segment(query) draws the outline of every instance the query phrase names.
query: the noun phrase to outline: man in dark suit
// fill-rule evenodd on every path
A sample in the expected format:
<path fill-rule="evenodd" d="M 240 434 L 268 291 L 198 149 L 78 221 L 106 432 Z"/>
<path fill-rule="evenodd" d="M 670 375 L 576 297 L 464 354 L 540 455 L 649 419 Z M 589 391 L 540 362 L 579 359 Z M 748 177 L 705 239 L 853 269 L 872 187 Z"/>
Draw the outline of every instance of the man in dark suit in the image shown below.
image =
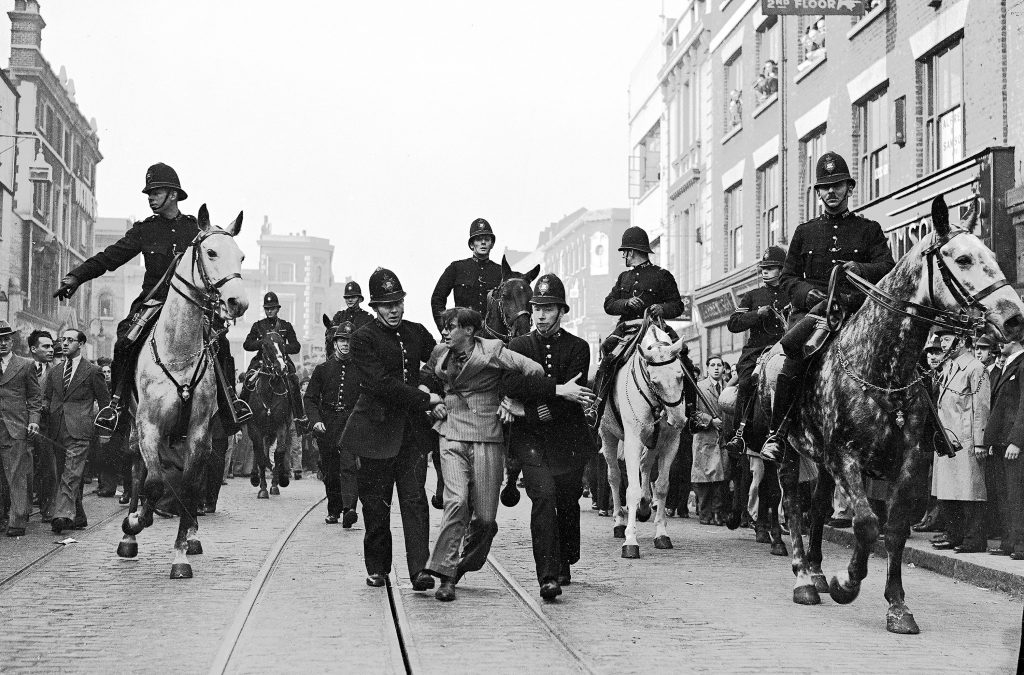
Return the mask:
<path fill-rule="evenodd" d="M 341 435 L 359 397 L 358 369 L 351 359 L 350 342 L 356 328 L 352 322 L 345 321 L 331 330 L 333 356 L 315 368 L 304 395 L 305 406 L 313 432 L 317 436 L 320 455 L 320 463 L 328 504 L 327 524 L 337 524 L 341 518 L 343 528 L 350 528 L 357 521 L 356 504 L 358 495 L 357 460 L 353 452 L 339 448 Z"/>
<path fill-rule="evenodd" d="M 38 433 L 41 402 L 39 381 L 31 360 L 12 354 L 14 329 L 5 321 L 0 321 L 0 423 L 0 460 L 9 491 L 8 519 L 6 525 L 6 534 L 10 537 L 24 536 L 29 514 L 29 486 L 28 479 L 32 461 L 32 455 L 28 440 Z"/>
<path fill-rule="evenodd" d="M 95 433 L 93 422 L 93 408 L 96 403 L 101 409 L 110 403 L 110 396 L 101 369 L 81 356 L 81 349 L 87 340 L 83 332 L 75 329 L 66 329 L 60 339 L 65 355 L 64 364 L 58 368 L 51 368 L 43 384 L 43 404 L 49 415 L 49 435 L 55 442 L 59 482 L 51 527 L 54 533 L 60 534 L 65 529 L 85 529 L 87 520 L 82 504 L 82 479 L 86 457 Z"/>
<path fill-rule="evenodd" d="M 579 500 L 582 494 L 582 473 L 596 449 L 583 408 L 593 404 L 595 397 L 591 390 L 576 383 L 588 381 L 590 350 L 587 342 L 560 327 L 562 317 L 568 310 L 563 282 L 554 274 L 544 274 L 537 280 L 531 302 L 534 331 L 511 341 L 508 348 L 532 359 L 543 367 L 545 377 L 539 378 L 508 371 L 503 378 L 504 392 L 522 402 L 525 416 L 512 424 L 509 437 L 510 452 L 522 465 L 526 491 L 531 500 L 531 535 L 540 595 L 544 600 L 552 600 L 562 593 L 562 586 L 571 583 L 571 566 L 580 559 L 580 525 Z"/>
<path fill-rule="evenodd" d="M 56 487 L 56 464 L 53 445 L 37 437 L 32 441 L 33 459 L 33 480 L 43 523 L 50 522 L 52 518 L 52 511 Z M 54 359 L 54 340 L 50 333 L 44 330 L 36 330 L 31 332 L 27 341 L 35 370 L 41 385 Z M 45 426 L 45 412 L 40 424 Z"/>
<path fill-rule="evenodd" d="M 369 279 L 370 305 L 376 313 L 376 319 L 355 332 L 352 339 L 352 358 L 359 371 L 360 394 L 342 435 L 340 447 L 361 457 L 358 481 L 365 525 L 364 552 L 368 586 L 385 586 L 392 563 L 392 542 L 390 528 L 391 499 L 396 487 L 400 504 L 409 573 L 413 588 L 420 591 L 435 587 L 434 578 L 424 571 L 429 551 L 429 514 L 424 486 L 426 473 L 424 444 L 416 437 L 429 432 L 425 412 L 443 407 L 442 398 L 419 389 L 420 365 L 428 361 L 436 341 L 423 325 L 403 320 L 405 293 L 396 275 L 390 270 L 377 268 Z"/>
<path fill-rule="evenodd" d="M 1024 381 L 1024 349 L 1019 342 L 1009 341 L 1002 346 L 1002 353 L 1006 358 L 1002 372 L 992 386 L 992 404 L 988 425 L 985 431 L 983 442 L 991 448 L 988 462 L 1002 462 L 1006 485 L 1003 516 L 1005 531 L 1000 546 L 988 551 L 995 555 L 1008 555 L 1015 560 L 1024 560 L 1024 459 L 1019 456 L 1024 443 L 1024 397 L 1021 392 Z"/>

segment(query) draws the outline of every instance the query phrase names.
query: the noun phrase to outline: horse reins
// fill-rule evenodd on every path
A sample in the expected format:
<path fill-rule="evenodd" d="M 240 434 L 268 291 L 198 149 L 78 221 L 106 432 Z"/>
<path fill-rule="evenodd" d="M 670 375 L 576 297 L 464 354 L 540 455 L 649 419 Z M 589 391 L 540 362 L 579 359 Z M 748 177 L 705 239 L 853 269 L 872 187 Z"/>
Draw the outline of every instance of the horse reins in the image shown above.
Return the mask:
<path fill-rule="evenodd" d="M 492 299 L 497 306 L 499 317 L 503 325 L 508 332 L 505 335 L 490 326 L 486 321 L 486 316 L 484 328 L 494 338 L 499 339 L 506 343 L 516 336 L 514 333 L 514 326 L 519 317 L 526 316 L 529 320 L 530 316 L 529 310 L 525 309 L 520 310 L 513 315 L 510 321 L 506 319 L 503 305 L 499 291 L 504 284 L 512 279 L 503 282 L 489 293 L 488 298 L 488 308 L 489 310 Z"/>

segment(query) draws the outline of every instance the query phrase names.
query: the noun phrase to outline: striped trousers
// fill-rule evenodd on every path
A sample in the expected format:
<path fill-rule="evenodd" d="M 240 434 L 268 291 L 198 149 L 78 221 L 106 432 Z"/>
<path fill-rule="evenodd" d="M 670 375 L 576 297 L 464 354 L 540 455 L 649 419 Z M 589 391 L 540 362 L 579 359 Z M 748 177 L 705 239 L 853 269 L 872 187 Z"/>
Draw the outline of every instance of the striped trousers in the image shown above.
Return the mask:
<path fill-rule="evenodd" d="M 426 569 L 436 575 L 455 576 L 457 570 L 464 572 L 477 571 L 484 565 L 497 529 L 495 520 L 504 472 L 504 452 L 500 443 L 453 441 L 441 438 L 440 461 L 444 479 L 444 511 L 438 537 Z"/>

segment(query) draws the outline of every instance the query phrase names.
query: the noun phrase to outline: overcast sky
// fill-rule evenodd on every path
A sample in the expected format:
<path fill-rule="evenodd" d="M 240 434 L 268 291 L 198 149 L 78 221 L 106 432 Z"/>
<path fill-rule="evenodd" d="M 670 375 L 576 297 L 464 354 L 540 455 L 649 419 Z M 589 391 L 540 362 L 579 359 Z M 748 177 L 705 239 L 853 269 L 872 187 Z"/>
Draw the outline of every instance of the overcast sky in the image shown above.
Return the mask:
<path fill-rule="evenodd" d="M 149 213 L 141 190 L 146 166 L 160 160 L 175 166 L 190 197 L 182 206 L 191 214 L 205 201 L 215 222 L 225 223 L 241 208 L 246 218 L 241 239 L 250 263 L 257 264 L 256 238 L 265 215 L 278 235 L 303 230 L 333 241 L 335 278 L 351 274 L 365 286 L 369 273 L 379 264 L 396 270 L 410 295 L 408 309 L 413 318 L 426 319 L 429 293 L 447 262 L 469 255 L 465 242 L 470 221 L 485 216 L 497 231 L 498 248 L 532 249 L 541 228 L 581 206 L 592 209 L 627 206 L 627 91 L 630 73 L 657 31 L 660 0 L 523 0 L 513 3 L 470 1 L 399 2 L 324 0 L 42 0 L 43 54 L 57 72 L 63 65 L 74 82 L 81 111 L 98 122 L 102 160 L 97 169 L 98 216 L 143 218 Z M 2 48 L 9 54 L 9 22 L 5 23 Z"/>

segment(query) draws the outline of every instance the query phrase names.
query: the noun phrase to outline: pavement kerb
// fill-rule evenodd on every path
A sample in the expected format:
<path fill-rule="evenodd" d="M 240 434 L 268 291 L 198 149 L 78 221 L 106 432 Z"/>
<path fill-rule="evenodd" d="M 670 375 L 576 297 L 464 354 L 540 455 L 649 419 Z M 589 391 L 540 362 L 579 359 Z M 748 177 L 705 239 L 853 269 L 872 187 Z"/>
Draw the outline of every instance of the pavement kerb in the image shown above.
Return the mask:
<path fill-rule="evenodd" d="M 1024 562 L 1019 573 L 1009 572 L 981 564 L 987 558 L 987 554 L 969 554 L 972 558 L 966 558 L 952 552 L 948 553 L 924 549 L 929 545 L 926 539 L 922 542 L 912 539 L 907 542 L 903 557 L 904 564 L 913 564 L 917 567 L 929 570 L 954 579 L 980 587 L 1007 593 L 1016 598 L 1024 598 Z M 853 531 L 849 529 L 840 529 L 824 526 L 824 539 L 833 543 L 852 548 L 855 542 Z M 884 540 L 880 540 L 874 546 L 873 553 L 878 557 L 887 558 Z"/>

